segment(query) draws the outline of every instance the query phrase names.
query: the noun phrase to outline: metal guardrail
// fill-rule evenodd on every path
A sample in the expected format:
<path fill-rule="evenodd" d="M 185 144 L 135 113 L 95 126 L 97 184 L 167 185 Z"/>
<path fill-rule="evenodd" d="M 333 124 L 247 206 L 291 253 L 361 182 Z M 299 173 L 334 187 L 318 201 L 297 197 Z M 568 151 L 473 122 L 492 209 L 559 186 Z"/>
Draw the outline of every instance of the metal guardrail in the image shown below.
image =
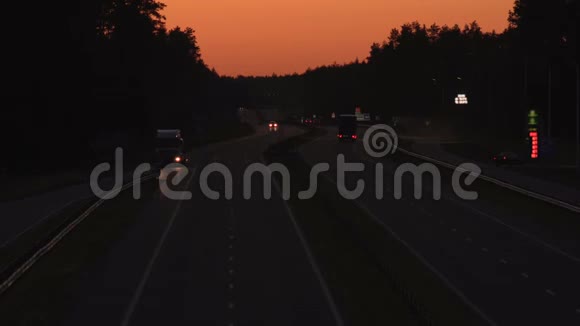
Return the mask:
<path fill-rule="evenodd" d="M 580 207 L 576 206 L 572 204 L 546 195 L 540 194 L 506 182 L 482 174 L 478 177 L 481 179 L 502 187 L 525 195 L 569 210 L 576 213 L 580 213 Z M 445 162 L 423 155 L 406 150 L 399 147 L 398 151 L 413 157 L 443 166 L 450 169 L 454 170 L 458 168 L 458 166 Z"/>
<path fill-rule="evenodd" d="M 51 239 L 47 241 L 44 245 L 37 250 L 27 259 L 9 275 L 6 279 L 1 281 L 0 286 L 0 296 L 5 292 L 37 262 L 48 253 L 93 212 L 104 203 L 108 196 L 118 192 L 121 192 L 133 186 L 134 182 L 132 179 L 131 181 L 127 183 L 119 190 L 114 190 L 109 192 L 104 199 L 100 199 L 93 204 L 80 215 L 67 225 Z M 154 178 L 157 174 L 150 174 L 140 179 L 139 182 L 144 182 Z"/>

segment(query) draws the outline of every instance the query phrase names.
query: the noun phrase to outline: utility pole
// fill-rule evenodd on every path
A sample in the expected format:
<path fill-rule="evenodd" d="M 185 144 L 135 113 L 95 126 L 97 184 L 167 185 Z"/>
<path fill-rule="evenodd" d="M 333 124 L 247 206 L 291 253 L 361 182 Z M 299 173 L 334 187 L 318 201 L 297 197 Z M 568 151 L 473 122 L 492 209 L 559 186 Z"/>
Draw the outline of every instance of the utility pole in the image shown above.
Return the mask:
<path fill-rule="evenodd" d="M 552 67 L 550 61 L 548 64 L 548 102 L 547 133 L 549 138 L 553 137 L 552 136 Z"/>
<path fill-rule="evenodd" d="M 578 61 L 576 61 L 576 172 L 580 175 L 580 105 L 579 100 L 580 102 L 580 96 L 577 94 L 580 93 L 580 69 L 578 66 Z"/>

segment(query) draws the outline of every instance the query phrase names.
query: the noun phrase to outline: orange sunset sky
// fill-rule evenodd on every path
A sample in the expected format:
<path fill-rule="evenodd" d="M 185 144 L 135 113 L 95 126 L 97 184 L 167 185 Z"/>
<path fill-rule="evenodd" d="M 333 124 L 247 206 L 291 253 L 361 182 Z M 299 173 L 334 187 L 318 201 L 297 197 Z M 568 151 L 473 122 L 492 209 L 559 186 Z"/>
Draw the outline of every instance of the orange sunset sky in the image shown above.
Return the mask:
<path fill-rule="evenodd" d="M 356 58 L 363 60 L 367 57 L 373 42 L 381 42 L 387 38 L 391 29 L 415 20 L 427 25 L 432 23 L 452 25 L 456 23 L 461 26 L 476 19 L 485 31 L 495 30 L 501 33 L 507 26 L 508 11 L 513 7 L 513 0 L 160 0 L 168 6 L 164 11 L 168 27 L 192 27 L 196 32 L 204 61 L 223 75 L 261 75 L 301 73 L 308 68 L 326 64 L 351 62 Z"/>

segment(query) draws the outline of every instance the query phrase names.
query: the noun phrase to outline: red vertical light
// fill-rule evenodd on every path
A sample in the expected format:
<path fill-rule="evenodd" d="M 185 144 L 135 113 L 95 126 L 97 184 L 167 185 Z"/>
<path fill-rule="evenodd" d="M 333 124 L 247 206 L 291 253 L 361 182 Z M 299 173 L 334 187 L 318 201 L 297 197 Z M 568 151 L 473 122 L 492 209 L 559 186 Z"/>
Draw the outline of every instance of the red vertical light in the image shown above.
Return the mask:
<path fill-rule="evenodd" d="M 529 135 L 531 139 L 531 158 L 533 159 L 537 159 L 539 156 L 539 141 L 538 132 L 534 131 L 530 131 Z"/>

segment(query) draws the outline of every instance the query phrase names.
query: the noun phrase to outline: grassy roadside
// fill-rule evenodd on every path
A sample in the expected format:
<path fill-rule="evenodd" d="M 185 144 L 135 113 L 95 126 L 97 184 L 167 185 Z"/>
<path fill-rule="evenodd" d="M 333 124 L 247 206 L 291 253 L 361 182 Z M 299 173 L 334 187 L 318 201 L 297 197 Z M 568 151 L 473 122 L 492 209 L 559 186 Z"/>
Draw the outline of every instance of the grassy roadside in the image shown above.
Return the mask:
<path fill-rule="evenodd" d="M 124 191 L 117 198 L 107 201 L 80 224 L 45 256 L 43 257 L 6 292 L 0 298 L 0 314 L 3 325 L 58 325 L 67 309 L 75 300 L 74 295 L 69 292 L 83 271 L 99 258 L 112 249 L 116 241 L 120 239 L 135 221 L 150 196 L 152 196 L 157 185 L 154 179 L 143 184 L 143 197 L 140 201 L 133 200 L 131 191 Z"/>
<path fill-rule="evenodd" d="M 0 176 L 0 203 L 6 201 L 19 200 L 27 197 L 44 193 L 69 186 L 87 182 L 87 176 L 89 175 L 79 171 L 72 171 L 46 175 L 34 175 L 20 176 L 10 175 Z"/>
<path fill-rule="evenodd" d="M 509 166 L 504 167 L 505 169 L 524 175 L 560 184 L 580 190 L 580 174 L 577 173 L 574 164 L 574 158 L 569 155 L 574 153 L 573 148 L 562 148 L 558 157 L 541 158 L 538 162 L 532 162 L 521 165 Z M 443 144 L 442 148 L 448 152 L 473 161 L 491 163 L 490 158 L 502 150 L 493 151 L 493 148 L 503 148 L 500 146 L 486 146 L 470 143 L 461 143 L 459 144 Z M 526 151 L 526 145 L 524 144 L 519 147 L 523 147 Z"/>
<path fill-rule="evenodd" d="M 91 170 L 64 171 L 56 173 L 46 174 L 40 173 L 28 175 L 4 175 L 0 174 L 0 203 L 9 201 L 18 200 L 75 185 L 87 183 L 90 171 Z M 214 143 L 248 136 L 255 133 L 254 129 L 250 124 L 243 123 L 241 124 L 232 124 L 209 129 L 207 135 L 191 143 L 192 148 Z M 139 163 L 142 162 L 138 160 L 132 164 Z M 128 165 L 126 161 L 125 165 Z"/>
<path fill-rule="evenodd" d="M 403 246 L 354 203 L 343 198 L 338 194 L 334 185 L 324 179 L 319 181 L 319 188 L 316 196 L 309 200 L 290 199 L 289 204 L 319 264 L 347 324 L 358 325 L 416 325 L 420 324 L 463 325 L 485 324 L 467 307 Z M 291 149 L 320 135 L 321 130 L 313 130 L 308 133 L 272 147 L 266 155 L 267 160 L 271 162 L 282 162 L 292 172 L 292 193 L 308 188 L 310 167 Z"/>
<path fill-rule="evenodd" d="M 91 198 L 78 201 L 69 205 L 48 217 L 36 225 L 35 225 L 4 246 L 0 248 L 0 280 L 7 278 L 14 270 L 46 243 L 46 240 L 53 237 L 68 224 L 94 203 L 97 200 Z"/>
<path fill-rule="evenodd" d="M 497 213 L 491 212 L 494 216 L 509 224 L 542 238 L 547 235 L 551 238 L 550 243 L 567 242 L 571 251 L 579 251 L 580 247 L 571 244 L 577 243 L 577 236 L 580 232 L 580 219 L 578 214 L 563 208 L 554 205 L 496 185 L 478 178 L 473 184 L 468 187 L 470 191 L 476 191 L 479 195 L 478 201 L 488 203 Z M 423 160 L 398 152 L 390 158 L 399 164 L 410 163 L 418 165 L 424 163 Z M 442 185 L 448 193 L 453 193 L 450 181 L 454 172 L 447 168 L 440 168 Z"/>

